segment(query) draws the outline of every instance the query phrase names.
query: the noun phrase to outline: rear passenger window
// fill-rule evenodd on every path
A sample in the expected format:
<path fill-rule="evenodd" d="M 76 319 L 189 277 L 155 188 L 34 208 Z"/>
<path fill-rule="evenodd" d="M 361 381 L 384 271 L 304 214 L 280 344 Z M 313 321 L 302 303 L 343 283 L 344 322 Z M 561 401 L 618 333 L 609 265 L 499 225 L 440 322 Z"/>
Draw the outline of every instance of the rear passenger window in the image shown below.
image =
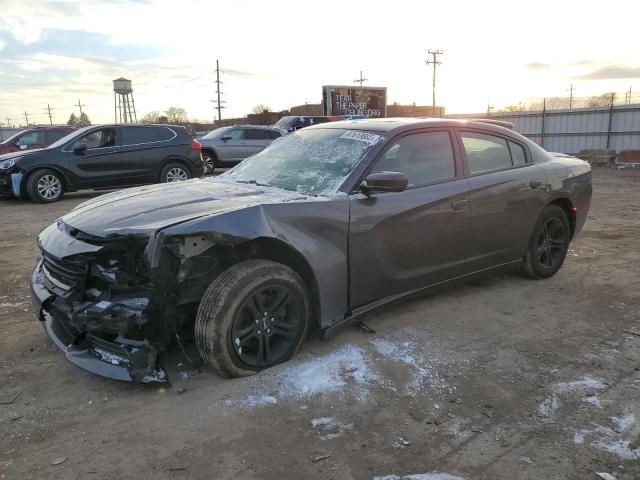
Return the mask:
<path fill-rule="evenodd" d="M 133 145 L 152 142 L 158 140 L 154 134 L 154 127 L 126 127 L 122 130 L 124 130 L 125 140 L 125 144 L 129 145 Z"/>
<path fill-rule="evenodd" d="M 50 144 L 54 143 L 55 142 L 61 138 L 67 135 L 67 132 L 57 131 L 49 131 L 45 132 L 45 143 Z"/>
<path fill-rule="evenodd" d="M 410 185 L 419 185 L 451 179 L 455 177 L 455 162 L 451 142 L 448 132 L 429 132 L 408 135 L 401 138 L 392 144 L 381 159 L 376 164 L 371 173 L 387 171 L 406 173 Z"/>
<path fill-rule="evenodd" d="M 509 146 L 511 153 L 513 164 L 514 166 L 518 166 L 526 164 L 526 157 L 525 152 L 523 147 L 513 142 L 509 141 Z"/>
<path fill-rule="evenodd" d="M 508 168 L 512 166 L 511 157 L 506 140 L 495 136 L 472 132 L 461 132 L 461 135 L 467 158 L 471 174 L 475 174 Z"/>
<path fill-rule="evenodd" d="M 270 139 L 269 131 L 265 129 L 255 129 L 251 128 L 246 130 L 246 139 L 249 140 L 261 140 Z"/>
<path fill-rule="evenodd" d="M 270 133 L 271 139 L 276 139 L 281 137 L 282 135 L 279 131 L 273 130 L 271 130 Z"/>

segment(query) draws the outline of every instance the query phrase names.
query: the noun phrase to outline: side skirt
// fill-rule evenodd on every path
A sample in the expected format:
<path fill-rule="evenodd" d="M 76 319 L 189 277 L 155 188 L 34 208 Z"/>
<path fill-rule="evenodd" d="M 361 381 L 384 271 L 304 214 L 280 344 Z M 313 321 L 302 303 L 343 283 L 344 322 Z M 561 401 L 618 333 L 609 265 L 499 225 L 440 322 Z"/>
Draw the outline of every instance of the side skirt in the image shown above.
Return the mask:
<path fill-rule="evenodd" d="M 365 314 L 389 305 L 413 298 L 417 298 L 421 296 L 443 290 L 457 284 L 463 283 L 495 273 L 511 270 L 519 265 L 523 260 L 519 259 L 505 263 L 460 276 L 424 287 L 389 296 L 357 308 L 347 314 L 343 320 L 322 330 L 321 335 L 322 339 L 328 339 L 335 335 L 337 331 L 356 321 Z"/>

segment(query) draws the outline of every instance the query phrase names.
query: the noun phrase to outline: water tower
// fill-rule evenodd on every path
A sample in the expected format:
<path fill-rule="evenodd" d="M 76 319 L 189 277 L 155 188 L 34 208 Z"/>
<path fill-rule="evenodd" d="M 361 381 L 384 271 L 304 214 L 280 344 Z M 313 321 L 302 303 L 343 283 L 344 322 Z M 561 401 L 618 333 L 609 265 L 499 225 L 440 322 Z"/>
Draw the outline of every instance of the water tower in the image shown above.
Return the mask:
<path fill-rule="evenodd" d="M 133 96 L 132 81 L 121 77 L 120 78 L 113 80 L 114 94 L 114 105 L 115 123 L 137 123 L 137 118 Z"/>

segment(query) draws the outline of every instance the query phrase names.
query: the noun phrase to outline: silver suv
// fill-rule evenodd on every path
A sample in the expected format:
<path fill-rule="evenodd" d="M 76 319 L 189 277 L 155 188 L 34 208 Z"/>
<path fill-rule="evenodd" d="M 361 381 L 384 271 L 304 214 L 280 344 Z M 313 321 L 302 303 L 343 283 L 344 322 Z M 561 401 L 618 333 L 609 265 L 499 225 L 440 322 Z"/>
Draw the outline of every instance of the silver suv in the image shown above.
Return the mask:
<path fill-rule="evenodd" d="M 226 167 L 235 165 L 246 158 L 259 152 L 269 145 L 272 141 L 284 135 L 281 130 L 271 127 L 252 125 L 235 125 L 235 126 L 217 128 L 197 140 L 202 144 L 202 155 L 205 166 L 205 174 L 213 173 L 216 167 Z"/>

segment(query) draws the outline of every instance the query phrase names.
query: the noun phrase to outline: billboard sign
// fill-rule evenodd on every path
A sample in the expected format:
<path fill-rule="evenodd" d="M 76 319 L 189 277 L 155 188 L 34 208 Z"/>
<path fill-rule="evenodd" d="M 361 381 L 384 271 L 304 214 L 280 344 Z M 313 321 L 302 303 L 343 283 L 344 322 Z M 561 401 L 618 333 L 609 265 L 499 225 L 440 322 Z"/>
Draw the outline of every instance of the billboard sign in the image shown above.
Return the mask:
<path fill-rule="evenodd" d="M 377 118 L 386 116 L 386 87 L 332 86 L 323 86 L 323 106 L 324 114 L 329 116 L 334 115 L 361 115 L 367 118 Z"/>

